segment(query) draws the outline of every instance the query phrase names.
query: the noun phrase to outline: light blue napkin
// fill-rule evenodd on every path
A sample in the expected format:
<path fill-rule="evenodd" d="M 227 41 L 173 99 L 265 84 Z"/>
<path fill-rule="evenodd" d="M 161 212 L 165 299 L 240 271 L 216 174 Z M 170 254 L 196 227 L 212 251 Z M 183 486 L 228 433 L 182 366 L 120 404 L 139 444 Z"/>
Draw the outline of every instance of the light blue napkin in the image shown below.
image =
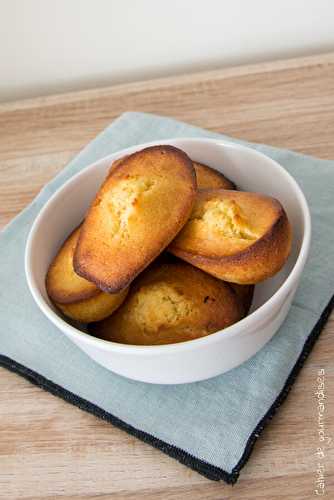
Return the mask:
<path fill-rule="evenodd" d="M 26 239 L 33 220 L 50 195 L 67 179 L 90 163 L 118 150 L 148 141 L 176 137 L 224 137 L 168 118 L 138 113 L 125 113 L 105 130 L 74 159 L 0 235 L 0 364 L 18 373 L 64 399 L 113 423 L 158 448 L 209 478 L 233 483 L 237 480 L 240 470 L 246 461 L 261 430 L 283 400 L 320 332 L 333 305 L 334 274 L 333 243 L 334 199 L 334 163 L 263 145 L 247 144 L 277 160 L 296 178 L 305 193 L 311 208 L 313 223 L 313 238 L 310 258 L 288 318 L 278 333 L 258 354 L 238 368 L 208 381 L 178 386 L 157 386 L 128 380 L 112 373 L 93 362 L 48 321 L 35 304 L 28 290 L 24 273 L 24 252 Z"/>

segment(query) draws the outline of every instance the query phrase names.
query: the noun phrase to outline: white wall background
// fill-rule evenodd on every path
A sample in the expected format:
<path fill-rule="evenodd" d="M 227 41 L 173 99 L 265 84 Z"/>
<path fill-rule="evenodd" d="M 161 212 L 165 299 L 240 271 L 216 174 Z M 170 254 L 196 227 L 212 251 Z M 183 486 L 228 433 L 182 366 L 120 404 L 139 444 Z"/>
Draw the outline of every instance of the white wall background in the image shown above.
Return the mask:
<path fill-rule="evenodd" d="M 283 57 L 317 53 L 334 49 L 334 0 L 0 0 L 0 101 L 16 99 L 154 77 Z"/>

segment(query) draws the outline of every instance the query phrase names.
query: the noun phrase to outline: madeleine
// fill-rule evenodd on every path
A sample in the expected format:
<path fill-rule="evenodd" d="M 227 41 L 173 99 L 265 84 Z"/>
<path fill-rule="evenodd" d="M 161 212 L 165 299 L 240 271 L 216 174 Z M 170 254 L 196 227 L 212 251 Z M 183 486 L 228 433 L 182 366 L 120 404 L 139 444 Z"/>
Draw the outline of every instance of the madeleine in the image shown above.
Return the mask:
<path fill-rule="evenodd" d="M 244 314 L 244 308 L 239 298 L 229 285 L 201 271 L 186 263 L 180 261 L 176 263 L 154 264 L 137 278 L 125 302 L 113 315 L 103 321 L 90 325 L 90 333 L 103 339 L 121 343 L 137 345 L 155 345 L 175 343 L 191 340 L 206 336 L 231 325 L 242 318 Z"/>
<path fill-rule="evenodd" d="M 197 188 L 195 172 L 191 161 L 185 153 L 172 146 L 163 145 L 146 148 L 126 157 L 112 168 L 97 194 L 85 218 L 74 255 L 74 268 L 76 273 L 94 283 L 102 290 L 113 293 L 118 292 L 128 286 L 137 275 L 156 257 L 167 247 L 188 220 L 194 203 Z"/>
<path fill-rule="evenodd" d="M 72 319 L 82 322 L 87 323 L 101 320 L 113 313 L 117 307 L 121 305 L 127 293 L 127 289 L 117 294 L 110 294 L 102 292 L 96 285 L 79 276 L 74 272 L 73 265 L 73 256 L 80 232 L 80 227 L 74 230 L 63 244 L 50 266 L 46 278 L 46 286 L 47 292 L 51 300 L 64 314 Z"/>
<path fill-rule="evenodd" d="M 198 189 L 229 189 L 233 190 L 236 189 L 236 185 L 221 173 L 214 169 L 204 164 L 197 162 L 193 161 L 193 165 L 196 173 L 197 183 Z"/>
<path fill-rule="evenodd" d="M 217 189 L 219 190 L 203 190 L 198 192 L 193 210 L 189 221 L 169 247 L 169 251 L 180 258 L 220 279 L 230 282 L 242 284 L 254 284 L 269 278 L 279 271 L 287 260 L 291 247 L 291 228 L 286 214 L 281 204 L 275 199 L 261 194 Z"/>

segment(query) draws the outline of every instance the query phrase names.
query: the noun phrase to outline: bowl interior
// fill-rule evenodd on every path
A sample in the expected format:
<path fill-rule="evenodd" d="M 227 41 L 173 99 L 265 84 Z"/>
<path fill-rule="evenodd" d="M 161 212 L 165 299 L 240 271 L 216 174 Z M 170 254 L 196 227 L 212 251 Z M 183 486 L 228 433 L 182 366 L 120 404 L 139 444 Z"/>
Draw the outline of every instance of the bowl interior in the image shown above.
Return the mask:
<path fill-rule="evenodd" d="M 184 150 L 192 159 L 206 164 L 220 171 L 236 183 L 239 189 L 249 191 L 260 192 L 279 199 L 287 213 L 293 229 L 293 241 L 291 254 L 284 268 L 274 277 L 256 286 L 254 299 L 251 312 L 258 308 L 268 300 L 281 286 L 294 266 L 302 244 L 304 233 L 304 216 L 296 186 L 289 176 L 273 162 L 264 156 L 250 149 L 218 141 L 200 140 L 175 139 L 161 142 L 174 145 Z M 82 221 L 88 207 L 105 176 L 113 160 L 125 154 L 144 147 L 138 146 L 103 159 L 88 167 L 74 177 L 59 190 L 43 208 L 34 226 L 30 240 L 30 253 L 28 265 L 30 269 L 30 277 L 39 294 L 39 298 L 58 314 L 48 298 L 45 287 L 45 276 L 50 263 L 67 235 Z"/>

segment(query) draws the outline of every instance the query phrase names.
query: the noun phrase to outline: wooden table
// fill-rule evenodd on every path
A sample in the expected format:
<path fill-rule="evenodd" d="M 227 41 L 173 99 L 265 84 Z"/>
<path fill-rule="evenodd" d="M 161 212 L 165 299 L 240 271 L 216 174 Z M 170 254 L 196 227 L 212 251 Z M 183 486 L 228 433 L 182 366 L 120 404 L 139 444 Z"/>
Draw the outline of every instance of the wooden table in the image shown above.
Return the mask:
<path fill-rule="evenodd" d="M 315 452 L 318 445 L 316 400 L 314 395 L 318 369 L 324 368 L 326 380 L 326 433 L 334 439 L 334 399 L 333 346 L 334 322 L 332 316 L 302 371 L 287 400 L 260 439 L 236 486 L 211 482 L 158 451 L 104 422 L 42 391 L 15 375 L 0 368 L 0 499 L 108 499 L 207 499 L 243 499 L 270 500 L 286 498 L 295 500 L 314 498 L 317 462 Z M 0 223 L 1 227 L 15 216 L 58 171 L 89 141 L 123 111 L 136 110 L 169 115 L 196 125 L 242 138 L 288 148 L 325 158 L 334 159 L 334 53 L 319 56 L 234 68 L 97 89 L 0 105 Z M 332 447 L 325 458 L 327 499 L 334 496 L 334 456 Z"/>

